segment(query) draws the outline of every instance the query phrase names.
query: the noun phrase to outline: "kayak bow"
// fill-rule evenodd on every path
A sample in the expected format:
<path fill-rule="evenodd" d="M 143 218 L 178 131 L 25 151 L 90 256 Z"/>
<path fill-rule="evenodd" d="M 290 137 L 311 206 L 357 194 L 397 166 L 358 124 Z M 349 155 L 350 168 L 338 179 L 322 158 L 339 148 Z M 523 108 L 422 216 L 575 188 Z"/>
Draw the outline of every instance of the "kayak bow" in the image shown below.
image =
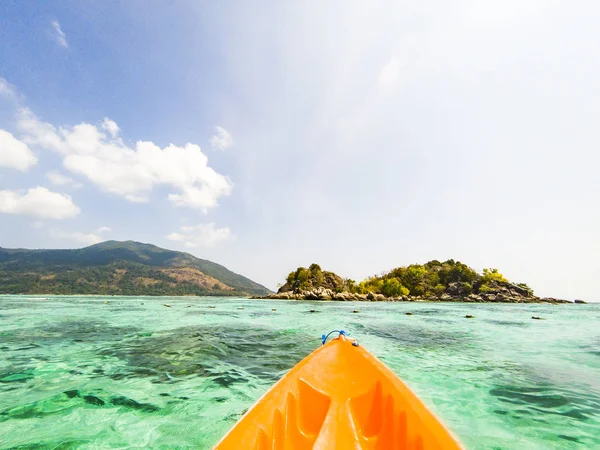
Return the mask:
<path fill-rule="evenodd" d="M 407 386 L 379 360 L 356 342 L 340 332 L 339 336 L 317 349 L 296 365 L 260 399 L 254 405 L 216 446 L 217 450 L 242 449 L 264 450 L 337 449 L 462 449 L 459 444 L 442 424 Z"/>

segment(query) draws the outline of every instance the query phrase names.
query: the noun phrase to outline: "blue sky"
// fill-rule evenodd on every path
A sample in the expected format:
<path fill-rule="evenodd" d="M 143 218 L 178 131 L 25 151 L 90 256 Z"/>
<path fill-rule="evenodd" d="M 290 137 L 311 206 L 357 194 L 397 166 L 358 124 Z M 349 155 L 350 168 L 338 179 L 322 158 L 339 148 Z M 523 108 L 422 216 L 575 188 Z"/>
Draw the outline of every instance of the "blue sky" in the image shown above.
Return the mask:
<path fill-rule="evenodd" d="M 600 6 L 591 1 L 573 2 L 533 0 L 481 1 L 334 1 L 328 2 L 69 1 L 0 3 L 0 247 L 58 248 L 83 246 L 103 239 L 131 239 L 182 250 L 220 263 L 274 289 L 295 266 L 318 262 L 325 268 L 356 279 L 415 262 L 454 257 L 476 268 L 497 267 L 510 279 L 528 282 L 540 295 L 600 300 L 598 284 L 600 237 L 599 177 L 600 57 L 598 53 Z"/>

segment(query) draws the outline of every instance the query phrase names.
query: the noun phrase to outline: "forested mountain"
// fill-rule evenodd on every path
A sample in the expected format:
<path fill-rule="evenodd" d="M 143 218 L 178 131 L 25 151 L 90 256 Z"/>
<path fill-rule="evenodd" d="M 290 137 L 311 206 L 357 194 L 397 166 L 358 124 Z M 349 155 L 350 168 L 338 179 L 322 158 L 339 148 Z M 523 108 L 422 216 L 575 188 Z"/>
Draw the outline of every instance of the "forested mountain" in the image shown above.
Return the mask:
<path fill-rule="evenodd" d="M 108 241 L 80 249 L 54 250 L 0 249 L 0 293 L 11 294 L 101 294 L 128 295 L 264 295 L 270 292 L 267 288 L 218 264 L 182 252 L 167 250 L 153 245 L 129 241 Z"/>

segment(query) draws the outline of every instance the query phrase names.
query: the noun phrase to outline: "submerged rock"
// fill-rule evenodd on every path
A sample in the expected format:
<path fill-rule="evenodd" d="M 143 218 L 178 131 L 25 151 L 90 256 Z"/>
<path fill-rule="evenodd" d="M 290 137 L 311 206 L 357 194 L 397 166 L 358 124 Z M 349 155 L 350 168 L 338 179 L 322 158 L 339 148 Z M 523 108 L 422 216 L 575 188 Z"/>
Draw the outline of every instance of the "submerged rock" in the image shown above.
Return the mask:
<path fill-rule="evenodd" d="M 82 397 L 84 398 L 83 399 L 86 403 L 97 406 L 101 406 L 105 405 L 105 402 L 101 399 L 95 396 L 91 395 L 86 395 Z"/>
<path fill-rule="evenodd" d="M 110 400 L 112 405 L 117 406 L 122 406 L 131 409 L 139 410 L 145 412 L 155 412 L 160 410 L 160 408 L 154 405 L 145 403 L 140 403 L 132 399 L 122 396 L 114 397 Z"/>
<path fill-rule="evenodd" d="M 81 397 L 80 396 L 80 392 L 77 390 L 67 390 L 69 391 L 64 391 L 64 394 L 69 398 Z"/>
<path fill-rule="evenodd" d="M 282 371 L 287 370 L 299 361 L 298 355 L 305 355 L 314 350 L 311 339 L 315 336 L 305 330 L 301 331 L 306 338 L 299 339 L 297 334 L 265 328 L 255 323 L 231 324 L 231 326 L 203 324 L 179 328 L 166 332 L 155 333 L 152 337 L 137 337 L 131 340 L 116 343 L 101 350 L 100 355 L 119 359 L 126 363 L 125 367 L 120 367 L 118 375 L 127 379 L 135 379 L 148 376 L 151 383 L 176 383 L 180 378 L 189 376 L 210 377 L 232 372 L 223 367 L 209 371 L 215 361 L 225 358 L 227 366 L 240 367 L 254 376 L 267 380 L 270 384 L 279 379 Z M 309 314 L 307 309 L 299 313 Z M 172 378 L 167 377 L 167 372 Z"/>
<path fill-rule="evenodd" d="M 11 383 L 15 382 L 20 383 L 26 383 L 34 378 L 33 371 L 32 369 L 27 369 L 20 372 L 16 372 L 0 373 L 0 383 Z"/>

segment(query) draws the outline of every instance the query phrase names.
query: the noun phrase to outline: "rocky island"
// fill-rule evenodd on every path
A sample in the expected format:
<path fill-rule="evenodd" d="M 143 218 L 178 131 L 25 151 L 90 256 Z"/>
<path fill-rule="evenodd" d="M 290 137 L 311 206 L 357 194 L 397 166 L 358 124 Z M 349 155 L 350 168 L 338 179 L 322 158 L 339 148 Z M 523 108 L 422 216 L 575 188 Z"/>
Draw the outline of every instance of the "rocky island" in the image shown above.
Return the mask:
<path fill-rule="evenodd" d="M 381 275 L 371 277 L 359 283 L 350 279 L 345 279 L 332 272 L 322 270 L 318 264 L 313 264 L 308 268 L 300 267 L 288 275 L 285 284 L 279 287 L 277 293 L 255 298 L 313 300 L 360 301 L 443 301 L 476 302 L 531 303 L 573 303 L 566 300 L 536 296 L 533 291 L 527 284 L 510 282 L 496 269 L 484 269 L 481 274 L 459 261 L 449 260 L 442 262 L 434 260 L 424 264 L 414 264 L 404 267 L 399 267 Z"/>

